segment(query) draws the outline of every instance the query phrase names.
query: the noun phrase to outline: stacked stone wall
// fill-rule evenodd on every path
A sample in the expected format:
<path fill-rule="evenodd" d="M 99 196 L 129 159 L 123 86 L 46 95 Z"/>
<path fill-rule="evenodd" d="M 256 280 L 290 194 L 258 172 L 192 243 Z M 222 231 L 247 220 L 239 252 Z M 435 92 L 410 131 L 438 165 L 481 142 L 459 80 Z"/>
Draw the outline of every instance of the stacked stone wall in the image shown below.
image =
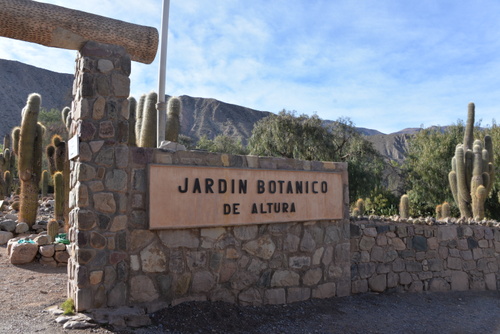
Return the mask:
<path fill-rule="evenodd" d="M 363 220 L 361 221 L 352 221 L 350 226 L 352 293 L 362 293 L 370 291 L 381 292 L 389 290 L 416 292 L 429 291 L 497 290 L 500 286 L 500 228 L 481 225 L 463 225 L 453 224 L 427 225 Z"/>
<path fill-rule="evenodd" d="M 79 155 L 71 161 L 70 222 L 69 237 L 71 244 L 68 265 L 68 296 L 73 298 L 78 311 L 98 308 L 142 305 L 150 311 L 168 305 L 190 300 L 220 300 L 252 305 L 293 302 L 306 299 L 348 295 L 350 291 L 350 274 L 347 165 L 342 163 L 305 162 L 289 159 L 267 158 L 188 151 L 174 153 L 153 149 L 128 146 L 128 107 L 130 59 L 123 48 L 90 42 L 83 47 L 77 60 L 70 137 L 79 136 Z M 155 180 L 149 180 L 148 169 L 149 164 L 300 170 L 338 173 L 342 175 L 343 219 L 332 221 L 313 221 L 245 226 L 152 231 L 148 228 L 148 184 Z"/>

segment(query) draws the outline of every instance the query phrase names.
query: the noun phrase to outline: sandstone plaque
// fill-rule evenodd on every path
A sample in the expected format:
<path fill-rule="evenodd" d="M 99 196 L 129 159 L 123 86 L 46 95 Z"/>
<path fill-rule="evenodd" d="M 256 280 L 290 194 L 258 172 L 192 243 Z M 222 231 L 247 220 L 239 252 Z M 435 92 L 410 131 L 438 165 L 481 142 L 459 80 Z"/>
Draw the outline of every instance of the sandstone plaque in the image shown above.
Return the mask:
<path fill-rule="evenodd" d="M 343 218 L 343 194 L 342 177 L 340 173 L 330 172 L 275 170 L 160 165 L 150 165 L 149 174 L 149 213 L 150 229 L 209 227 L 284 222 L 339 219 Z"/>

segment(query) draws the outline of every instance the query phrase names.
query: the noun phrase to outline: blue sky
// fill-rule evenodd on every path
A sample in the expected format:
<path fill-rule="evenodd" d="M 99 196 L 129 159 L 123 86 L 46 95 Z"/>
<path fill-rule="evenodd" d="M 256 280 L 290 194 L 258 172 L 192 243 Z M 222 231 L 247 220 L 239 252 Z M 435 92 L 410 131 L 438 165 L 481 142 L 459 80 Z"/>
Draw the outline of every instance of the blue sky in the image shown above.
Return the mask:
<path fill-rule="evenodd" d="M 389 133 L 409 127 L 447 125 L 466 118 L 467 103 L 476 102 L 476 119 L 482 119 L 482 125 L 490 124 L 500 110 L 500 1 L 462 1 L 304 0 L 171 0 L 170 13 L 166 93 L 170 95 L 187 95 L 212 98 L 260 110 L 275 112 L 285 109 L 333 120 L 342 117 L 349 117 L 356 125 Z M 45 2 L 81 10 L 130 22 L 160 28 L 161 0 L 94 0 L 78 1 L 54 0 Z M 0 58 L 16 60 L 58 72 L 73 73 L 76 52 L 44 47 L 0 37 Z M 150 66 L 133 62 L 131 94 L 135 96 L 157 89 L 158 56 Z"/>

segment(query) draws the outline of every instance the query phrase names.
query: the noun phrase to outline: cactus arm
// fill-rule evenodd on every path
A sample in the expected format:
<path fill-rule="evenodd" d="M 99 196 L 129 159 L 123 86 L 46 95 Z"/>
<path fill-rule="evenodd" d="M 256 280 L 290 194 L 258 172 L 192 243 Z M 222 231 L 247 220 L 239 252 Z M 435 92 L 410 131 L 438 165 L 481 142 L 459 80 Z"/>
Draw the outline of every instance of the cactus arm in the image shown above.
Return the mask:
<path fill-rule="evenodd" d="M 168 102 L 167 109 L 167 122 L 165 139 L 174 142 L 178 142 L 178 138 L 180 133 L 180 116 L 182 107 L 181 100 L 177 97 L 171 97 Z"/>
<path fill-rule="evenodd" d="M 468 115 L 465 132 L 463 146 L 464 152 L 467 152 L 468 149 L 472 149 L 473 141 L 474 120 L 475 118 L 475 107 L 474 103 L 469 103 L 468 106 Z"/>

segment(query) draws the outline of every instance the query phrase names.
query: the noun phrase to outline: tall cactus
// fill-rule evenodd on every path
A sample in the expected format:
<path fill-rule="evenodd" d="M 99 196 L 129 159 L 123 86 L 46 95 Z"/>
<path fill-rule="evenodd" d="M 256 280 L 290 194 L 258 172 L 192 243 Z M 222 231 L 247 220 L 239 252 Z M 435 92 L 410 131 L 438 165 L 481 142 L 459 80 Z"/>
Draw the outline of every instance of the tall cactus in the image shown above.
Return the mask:
<path fill-rule="evenodd" d="M 475 105 L 469 102 L 468 109 L 468 115 L 463 144 L 457 145 L 455 155 L 452 160 L 452 170 L 449 174 L 450 187 L 455 201 L 459 208 L 461 217 L 470 218 L 472 217 L 477 220 L 484 220 L 484 204 L 488 196 L 494 182 L 495 175 L 494 168 L 493 144 L 490 136 L 485 136 L 484 143 L 479 140 L 473 141 L 473 132 L 475 113 Z"/>
<path fill-rule="evenodd" d="M 136 146 L 140 146 L 141 131 L 143 119 L 143 111 L 146 99 L 146 95 L 144 94 L 140 97 L 139 101 L 136 106 L 136 114 L 135 112 L 136 119 L 135 126 L 135 130 Z"/>
<path fill-rule="evenodd" d="M 50 178 L 49 173 L 47 170 L 43 170 L 41 180 L 41 193 L 42 197 L 46 197 L 48 192 L 49 178 Z"/>
<path fill-rule="evenodd" d="M 167 119 L 165 139 L 174 142 L 178 142 L 178 138 L 180 133 L 180 116 L 182 107 L 181 100 L 177 97 L 171 97 L 168 102 L 167 109 Z"/>
<path fill-rule="evenodd" d="M 405 219 L 409 218 L 409 199 L 408 195 L 405 194 L 401 196 L 400 201 L 399 209 L 400 215 L 401 218 L 405 218 Z"/>
<path fill-rule="evenodd" d="M 41 97 L 39 94 L 31 94 L 28 98 L 27 104 L 22 113 L 22 118 L 19 136 L 19 143 L 17 144 L 18 152 L 18 171 L 21 187 L 19 221 L 27 223 L 31 227 L 36 221 L 38 206 L 38 198 L 39 184 L 41 176 L 42 158 L 42 139 L 45 129 L 38 121 L 38 117 L 40 109 Z M 17 139 L 13 138 L 14 142 Z"/>
<path fill-rule="evenodd" d="M 65 198 L 64 185 L 64 181 L 62 172 L 57 171 L 53 176 L 54 182 L 55 205 L 55 211 L 54 209 L 56 219 L 60 220 L 64 219 L 64 204 Z"/>
<path fill-rule="evenodd" d="M 157 112 L 156 107 L 157 97 L 157 93 L 152 92 L 147 95 L 143 110 L 142 119 L 141 131 L 140 138 L 140 147 L 147 147 L 151 148 L 156 147 L 157 135 Z"/>
<path fill-rule="evenodd" d="M 128 98 L 129 104 L 129 128 L 128 145 L 131 146 L 137 146 L 136 135 L 135 127 L 136 125 L 136 116 L 137 102 L 135 98 L 131 97 Z"/>

